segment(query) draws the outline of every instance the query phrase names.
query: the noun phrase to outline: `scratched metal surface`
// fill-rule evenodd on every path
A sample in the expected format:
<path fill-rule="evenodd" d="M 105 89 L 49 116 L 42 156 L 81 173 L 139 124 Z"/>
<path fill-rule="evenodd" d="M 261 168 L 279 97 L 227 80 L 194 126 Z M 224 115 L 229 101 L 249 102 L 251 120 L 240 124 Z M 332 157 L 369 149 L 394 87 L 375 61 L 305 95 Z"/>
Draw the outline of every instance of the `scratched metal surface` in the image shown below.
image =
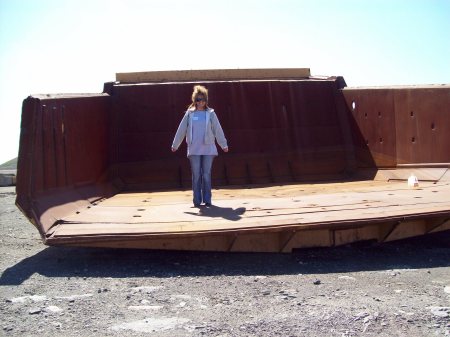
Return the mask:
<path fill-rule="evenodd" d="M 420 182 L 420 188 L 410 189 L 405 181 L 391 183 L 370 181 L 360 182 L 317 184 L 305 185 L 301 184 L 263 187 L 248 189 L 222 189 L 214 191 L 214 207 L 192 208 L 190 192 L 131 193 L 119 194 L 92 207 L 81 209 L 77 212 L 63 218 L 61 224 L 55 230 L 53 238 L 75 235 L 146 233 L 153 234 L 237 230 L 259 227 L 271 227 L 295 225 L 300 228 L 314 226 L 318 228 L 333 223 L 334 225 L 354 220 L 401 217 L 439 212 L 446 212 L 450 217 L 450 182 Z"/>

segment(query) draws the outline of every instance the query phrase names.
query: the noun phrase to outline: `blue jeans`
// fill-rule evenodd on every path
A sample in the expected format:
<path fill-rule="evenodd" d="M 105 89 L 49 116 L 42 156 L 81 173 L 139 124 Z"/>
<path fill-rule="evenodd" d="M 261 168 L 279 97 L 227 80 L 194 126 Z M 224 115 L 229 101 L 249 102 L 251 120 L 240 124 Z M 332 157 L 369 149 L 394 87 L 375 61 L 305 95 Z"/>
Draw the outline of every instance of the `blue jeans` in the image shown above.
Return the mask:
<path fill-rule="evenodd" d="M 212 195 L 211 188 L 211 170 L 213 161 L 215 156 L 213 155 L 191 155 L 189 157 L 192 174 L 192 179 L 193 201 L 194 205 L 199 205 L 203 202 L 211 205 L 211 199 Z"/>

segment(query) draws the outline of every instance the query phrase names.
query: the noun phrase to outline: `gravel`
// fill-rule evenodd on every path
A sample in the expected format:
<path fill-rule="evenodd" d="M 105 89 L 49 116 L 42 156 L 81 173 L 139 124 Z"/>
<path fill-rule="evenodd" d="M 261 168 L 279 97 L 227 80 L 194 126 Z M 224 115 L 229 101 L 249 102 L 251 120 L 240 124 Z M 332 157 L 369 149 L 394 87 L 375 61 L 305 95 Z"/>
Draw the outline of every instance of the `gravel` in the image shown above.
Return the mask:
<path fill-rule="evenodd" d="M 299 250 L 291 254 L 262 254 L 178 252 L 83 248 L 47 247 L 43 245 L 35 228 L 27 221 L 14 204 L 15 196 L 14 187 L 0 187 L 0 213 L 1 239 L 0 265 L 2 273 L 0 279 L 0 335 L 9 336 L 198 336 L 232 337 L 237 336 L 450 336 L 450 232 L 386 244 L 365 243 L 335 248 Z"/>

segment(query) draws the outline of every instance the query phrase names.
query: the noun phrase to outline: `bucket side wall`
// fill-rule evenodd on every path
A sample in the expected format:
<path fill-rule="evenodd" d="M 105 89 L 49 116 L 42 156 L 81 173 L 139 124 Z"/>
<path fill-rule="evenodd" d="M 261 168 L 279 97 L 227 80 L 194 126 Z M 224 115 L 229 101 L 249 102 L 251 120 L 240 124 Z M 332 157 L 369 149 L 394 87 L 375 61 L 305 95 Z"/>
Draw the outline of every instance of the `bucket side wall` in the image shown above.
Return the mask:
<path fill-rule="evenodd" d="M 351 119 L 353 140 L 359 168 L 370 167 L 396 167 L 403 164 L 424 164 L 450 163 L 450 152 L 448 146 L 450 140 L 450 88 L 446 86 L 433 88 L 428 87 L 398 88 L 376 88 L 360 89 L 346 88 L 342 90 Z"/>
<path fill-rule="evenodd" d="M 26 216 L 44 233 L 61 215 L 105 194 L 104 186 L 108 185 L 109 149 L 109 97 L 105 95 L 94 96 L 90 95 L 86 97 L 54 98 L 28 97 L 23 103 L 21 130 L 16 191 L 17 195 L 16 203 Z"/>

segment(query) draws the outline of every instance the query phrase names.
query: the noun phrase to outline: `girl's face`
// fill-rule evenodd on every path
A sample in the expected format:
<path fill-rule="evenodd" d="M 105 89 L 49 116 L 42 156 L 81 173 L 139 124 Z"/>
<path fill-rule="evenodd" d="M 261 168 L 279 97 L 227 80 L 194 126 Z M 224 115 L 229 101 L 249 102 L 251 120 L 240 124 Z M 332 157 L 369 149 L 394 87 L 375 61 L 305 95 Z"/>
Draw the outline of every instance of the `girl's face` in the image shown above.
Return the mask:
<path fill-rule="evenodd" d="M 202 110 L 204 109 L 206 105 L 206 101 L 204 96 L 200 94 L 198 94 L 195 100 L 196 108 Z"/>

